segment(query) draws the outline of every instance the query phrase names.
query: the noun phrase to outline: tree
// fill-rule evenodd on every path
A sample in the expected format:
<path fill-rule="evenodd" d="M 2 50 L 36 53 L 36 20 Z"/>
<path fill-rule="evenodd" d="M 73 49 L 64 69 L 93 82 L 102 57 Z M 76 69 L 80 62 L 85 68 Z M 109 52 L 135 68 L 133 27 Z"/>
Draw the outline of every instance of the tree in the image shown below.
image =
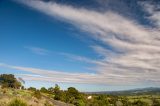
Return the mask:
<path fill-rule="evenodd" d="M 55 88 L 52 87 L 48 88 L 48 92 L 51 93 L 55 92 L 54 91 L 54 89 Z"/>
<path fill-rule="evenodd" d="M 27 89 L 31 91 L 36 91 L 36 88 L 32 87 L 31 87 Z"/>
<path fill-rule="evenodd" d="M 72 87 L 69 87 L 66 93 L 66 101 L 68 101 L 70 103 L 74 104 L 78 106 L 79 102 L 78 104 L 79 100 L 83 99 L 82 98 L 81 95 L 76 88 Z"/>
<path fill-rule="evenodd" d="M 0 83 L 3 89 L 4 88 L 14 88 L 19 89 L 21 87 L 21 83 L 16 79 L 14 75 L 10 74 L 1 74 L 0 77 Z"/>
<path fill-rule="evenodd" d="M 61 99 L 60 92 L 61 94 L 60 90 L 60 86 L 59 88 L 58 84 L 55 84 L 55 86 L 53 90 L 54 90 L 54 95 L 55 93 L 54 99 L 56 100 L 60 100 Z"/>
<path fill-rule="evenodd" d="M 40 92 L 44 93 L 48 93 L 48 90 L 44 87 L 43 86 L 40 90 Z"/>
<path fill-rule="evenodd" d="M 108 99 L 107 101 L 107 96 L 103 95 L 101 95 L 97 96 L 95 99 L 94 97 L 93 105 L 96 106 L 108 106 L 109 104 Z"/>
<path fill-rule="evenodd" d="M 25 90 L 25 87 L 23 86 L 20 87 L 22 88 L 20 89 Z"/>
<path fill-rule="evenodd" d="M 14 84 L 14 88 L 18 89 L 22 86 L 20 82 L 16 81 Z"/>
<path fill-rule="evenodd" d="M 77 89 L 73 87 L 69 87 L 67 92 L 67 96 L 70 97 L 75 97 L 75 99 L 79 99 L 80 98 L 80 94 Z"/>

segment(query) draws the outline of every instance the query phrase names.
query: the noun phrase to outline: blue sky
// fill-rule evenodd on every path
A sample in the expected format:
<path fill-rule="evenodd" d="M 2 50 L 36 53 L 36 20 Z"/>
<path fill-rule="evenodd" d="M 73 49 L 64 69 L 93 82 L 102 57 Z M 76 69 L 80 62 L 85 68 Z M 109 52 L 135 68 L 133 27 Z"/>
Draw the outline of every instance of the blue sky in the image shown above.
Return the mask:
<path fill-rule="evenodd" d="M 37 1 L 31 0 L 1 0 L 0 3 L 0 73 L 13 73 L 17 77 L 22 77 L 26 82 L 25 87 L 33 86 L 39 88 L 43 86 L 47 87 L 54 86 L 55 83 L 59 84 L 63 89 L 67 89 L 67 87 L 72 86 L 76 87 L 79 91 L 94 91 L 117 90 L 148 87 L 159 87 L 160 83 L 159 77 L 160 73 L 160 41 L 159 43 L 160 35 L 160 3 L 158 0 L 153 2 L 149 1 L 127 0 L 83 0 L 41 0 Z"/>

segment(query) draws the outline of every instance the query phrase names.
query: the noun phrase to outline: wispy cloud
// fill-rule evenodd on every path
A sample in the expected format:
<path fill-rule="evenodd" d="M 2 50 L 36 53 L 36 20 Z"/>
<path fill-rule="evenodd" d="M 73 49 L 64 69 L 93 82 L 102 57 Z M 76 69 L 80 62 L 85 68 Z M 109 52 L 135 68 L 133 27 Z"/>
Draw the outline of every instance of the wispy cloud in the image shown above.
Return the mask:
<path fill-rule="evenodd" d="M 143 1 L 145 2 L 140 2 L 140 3 L 143 7 L 144 11 L 146 11 L 149 15 L 149 17 L 145 17 L 151 20 L 150 21 L 158 27 L 160 28 L 160 8 L 158 3 L 156 4 L 152 1 Z"/>
<path fill-rule="evenodd" d="M 57 70 L 49 70 L 34 68 L 29 67 L 15 66 L 5 64 L 1 64 L 0 67 L 4 67 L 17 70 L 33 73 L 31 74 L 16 74 L 17 77 L 21 77 L 25 80 L 30 81 L 39 81 L 56 82 L 74 83 L 83 83 L 96 84 L 100 84 L 121 85 L 126 85 L 134 84 L 140 80 L 138 79 L 136 78 L 138 77 L 134 77 L 134 80 L 125 80 L 129 78 L 129 76 L 127 77 L 122 75 L 114 74 L 109 74 L 105 75 L 98 73 L 99 74 L 83 73 L 70 73 L 64 72 Z M 115 80 L 116 79 L 118 80 Z"/>
<path fill-rule="evenodd" d="M 51 52 L 48 50 L 43 48 L 30 46 L 28 46 L 23 48 L 27 49 L 35 54 L 42 55 L 47 55 Z"/>
<path fill-rule="evenodd" d="M 147 19 L 154 22 L 158 26 L 154 27 L 145 26 L 137 22 L 137 21 L 124 16 L 113 11 L 99 12 L 93 10 L 89 10 L 84 8 L 77 8 L 67 5 L 58 4 L 53 2 L 46 2 L 39 0 L 21 0 L 21 2 L 31 7 L 51 16 L 74 25 L 78 28 L 83 31 L 89 32 L 91 38 L 103 42 L 103 46 L 97 44 L 96 46 L 94 45 L 91 46 L 98 54 L 103 55 L 103 59 L 98 60 L 94 61 L 83 57 L 73 57 L 81 61 L 89 62 L 96 65 L 96 68 L 97 74 L 93 76 L 91 75 L 78 73 L 76 74 L 67 73 L 67 74 L 57 72 L 53 72 L 54 75 L 63 75 L 65 76 L 60 78 L 67 78 L 62 81 L 66 81 L 71 78 L 70 82 L 75 81 L 85 83 L 85 82 L 92 83 L 102 83 L 106 84 L 111 83 L 111 84 L 126 83 L 124 84 L 131 83 L 145 83 L 147 82 L 160 84 L 159 76 L 160 76 L 160 34 L 160 30 L 158 24 L 159 20 L 159 12 L 154 10 L 154 8 L 149 4 L 147 4 L 151 9 L 147 10 L 146 5 L 142 5 L 145 10 L 151 13 L 153 15 Z M 109 45 L 115 50 L 110 50 L 104 47 Z M 22 70 L 25 70 L 21 67 L 15 67 Z M 36 71 L 38 70 L 33 70 L 29 68 L 29 70 Z M 52 74 L 47 74 L 48 76 Z"/>

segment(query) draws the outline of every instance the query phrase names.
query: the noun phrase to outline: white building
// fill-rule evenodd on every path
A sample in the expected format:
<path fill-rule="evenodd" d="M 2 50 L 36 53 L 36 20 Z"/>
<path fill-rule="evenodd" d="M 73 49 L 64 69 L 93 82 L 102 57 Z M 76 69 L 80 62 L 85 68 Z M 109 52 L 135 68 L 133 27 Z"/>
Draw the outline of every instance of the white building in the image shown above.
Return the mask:
<path fill-rule="evenodd" d="M 88 100 L 92 99 L 92 96 L 88 96 L 87 98 Z"/>

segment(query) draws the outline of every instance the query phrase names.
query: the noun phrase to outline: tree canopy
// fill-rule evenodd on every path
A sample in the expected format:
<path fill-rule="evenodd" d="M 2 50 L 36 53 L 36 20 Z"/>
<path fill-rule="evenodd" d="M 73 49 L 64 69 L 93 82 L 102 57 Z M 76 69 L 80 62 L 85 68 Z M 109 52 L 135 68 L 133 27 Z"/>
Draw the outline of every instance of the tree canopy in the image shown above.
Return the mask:
<path fill-rule="evenodd" d="M 19 89 L 21 86 L 21 82 L 18 81 L 13 74 L 1 74 L 0 77 L 0 84 L 2 88 L 14 88 Z"/>

